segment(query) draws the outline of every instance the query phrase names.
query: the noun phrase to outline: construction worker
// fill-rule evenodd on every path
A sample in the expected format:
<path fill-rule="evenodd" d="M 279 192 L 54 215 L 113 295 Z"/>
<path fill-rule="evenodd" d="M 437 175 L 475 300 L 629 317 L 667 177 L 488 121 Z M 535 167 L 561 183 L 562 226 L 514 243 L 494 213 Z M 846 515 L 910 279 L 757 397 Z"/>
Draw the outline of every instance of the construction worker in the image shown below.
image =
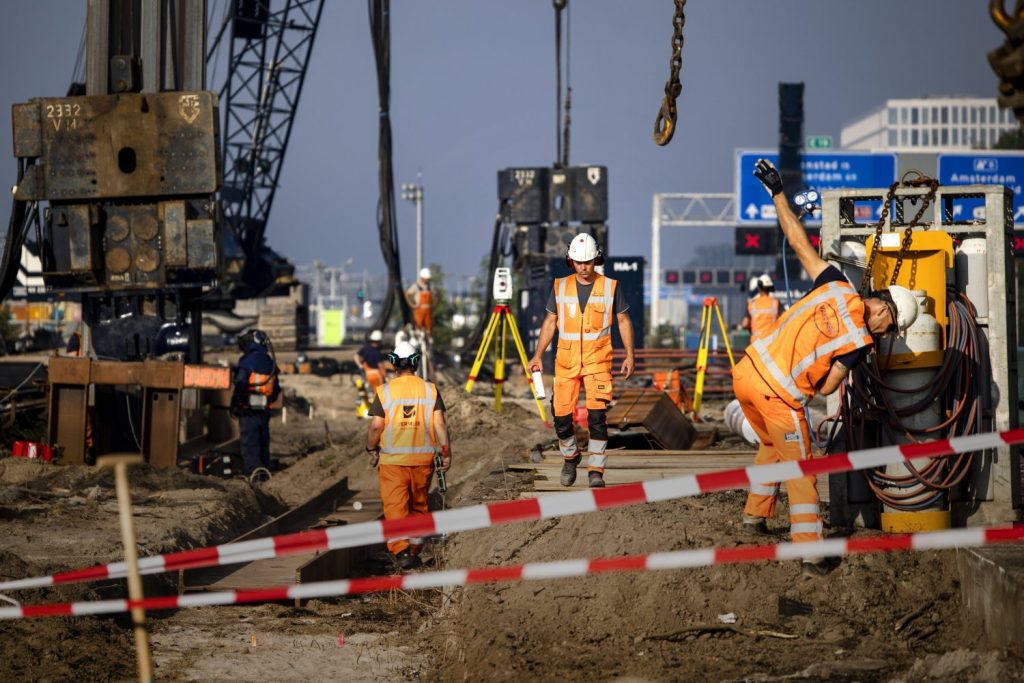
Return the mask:
<path fill-rule="evenodd" d="M 354 359 L 357 365 L 363 369 L 366 381 L 373 392 L 386 381 L 386 370 L 384 354 L 380 350 L 383 336 L 381 330 L 372 330 L 369 336 L 368 342 L 354 354 Z"/>
<path fill-rule="evenodd" d="M 430 336 L 432 329 L 432 316 L 433 294 L 431 283 L 432 274 L 430 268 L 421 268 L 417 281 L 406 290 L 405 294 L 407 301 L 413 312 L 416 328 L 423 331 L 426 335 Z"/>
<path fill-rule="evenodd" d="M 272 355 L 271 341 L 266 333 L 260 330 L 251 330 L 240 335 L 237 340 L 239 349 L 242 353 L 235 376 L 231 413 L 239 419 L 241 453 L 244 463 L 244 473 L 249 476 L 258 468 L 264 468 L 269 472 L 271 467 L 269 422 L 271 413 L 270 407 L 280 394 L 279 376 L 280 372 Z"/>
<path fill-rule="evenodd" d="M 606 409 L 612 398 L 612 357 L 611 324 L 616 319 L 626 354 L 619 373 L 627 380 L 632 374 L 634 367 L 633 329 L 627 312 L 629 307 L 615 280 L 597 273 L 595 268 L 603 264 L 603 254 L 590 234 L 579 234 L 572 239 L 566 253 L 566 262 L 575 274 L 556 279 L 546 307 L 547 313 L 542 325 L 535 354 L 529 362 L 530 371 L 543 371 L 542 356 L 558 331 L 553 398 L 552 399 L 555 427 L 564 461 L 560 481 L 563 486 L 572 486 L 576 479 L 576 469 L 582 457 L 577 445 L 573 420 L 581 384 L 585 387 L 589 430 L 588 453 L 588 482 L 590 487 L 604 487 L 607 439 Z"/>
<path fill-rule="evenodd" d="M 802 409 L 815 394 L 831 395 L 866 356 L 874 343 L 873 336 L 905 331 L 917 316 L 918 308 L 912 293 L 897 285 L 862 299 L 840 271 L 819 257 L 783 193 L 782 177 L 770 161 L 758 160 L 754 173 L 771 195 L 782 230 L 813 284 L 812 290 L 786 311 L 767 335 L 752 342 L 733 371 L 733 388 L 745 416 L 761 441 L 754 464 L 804 460 L 811 458 L 809 429 Z M 790 510 L 790 533 L 793 542 L 819 541 L 823 538 L 815 476 L 807 476 L 786 481 Z M 743 528 L 753 533 L 768 533 L 766 519 L 774 516 L 780 484 L 752 485 L 744 508 Z M 805 557 L 804 572 L 813 575 L 825 574 L 828 569 L 818 558 Z"/>
<path fill-rule="evenodd" d="M 781 306 L 779 300 L 771 295 L 774 290 L 773 281 L 769 275 L 765 274 L 755 279 L 756 293 L 748 302 L 747 307 L 748 314 L 746 318 L 751 335 L 751 342 L 767 335 L 779 318 L 781 311 Z"/>
<path fill-rule="evenodd" d="M 377 389 L 369 413 L 372 419 L 368 428 L 366 448 L 372 466 L 377 467 L 385 520 L 403 519 L 410 515 L 428 512 L 427 496 L 434 469 L 435 451 L 440 450 L 441 457 L 440 472 L 447 472 L 452 464 L 443 401 L 435 385 L 415 375 L 422 355 L 410 344 L 402 341 L 386 358 L 396 370 L 395 377 Z M 387 545 L 399 567 L 409 570 L 422 565 L 419 555 L 424 541 L 418 538 L 403 538 L 390 540 Z"/>

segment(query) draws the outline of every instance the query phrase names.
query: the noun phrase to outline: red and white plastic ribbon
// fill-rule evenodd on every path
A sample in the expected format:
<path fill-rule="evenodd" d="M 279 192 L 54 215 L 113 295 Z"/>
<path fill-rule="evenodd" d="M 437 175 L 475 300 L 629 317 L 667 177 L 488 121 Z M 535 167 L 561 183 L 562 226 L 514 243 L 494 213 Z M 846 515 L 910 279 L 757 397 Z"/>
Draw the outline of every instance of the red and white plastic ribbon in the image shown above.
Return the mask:
<path fill-rule="evenodd" d="M 420 537 L 487 528 L 514 522 L 537 520 L 584 513 L 636 504 L 649 503 L 812 476 L 868 469 L 918 458 L 933 458 L 1024 443 L 1024 428 L 1004 432 L 965 436 L 916 444 L 897 445 L 856 451 L 813 459 L 752 466 L 545 496 L 533 499 L 507 501 L 422 514 L 399 520 L 383 520 L 302 532 L 142 558 L 138 562 L 140 574 L 146 575 L 178 570 L 239 563 L 303 553 L 378 544 L 397 538 Z M 0 591 L 5 591 L 125 577 L 127 573 L 124 561 L 62 572 L 53 575 L 0 582 Z"/>
<path fill-rule="evenodd" d="M 244 591 L 225 591 L 150 598 L 134 601 L 122 599 L 0 608 L 0 619 L 11 619 L 56 616 L 83 616 L 126 612 L 135 607 L 156 610 L 332 597 L 400 589 L 407 590 L 454 587 L 503 581 L 537 580 L 576 577 L 616 572 L 694 568 L 761 561 L 801 559 L 805 557 L 836 557 L 859 554 L 914 550 L 919 551 L 982 546 L 1024 540 L 1024 526 L 961 529 L 903 535 L 832 539 L 816 542 L 701 549 L 594 559 L 585 559 L 459 570 L 452 570 L 321 582 Z"/>

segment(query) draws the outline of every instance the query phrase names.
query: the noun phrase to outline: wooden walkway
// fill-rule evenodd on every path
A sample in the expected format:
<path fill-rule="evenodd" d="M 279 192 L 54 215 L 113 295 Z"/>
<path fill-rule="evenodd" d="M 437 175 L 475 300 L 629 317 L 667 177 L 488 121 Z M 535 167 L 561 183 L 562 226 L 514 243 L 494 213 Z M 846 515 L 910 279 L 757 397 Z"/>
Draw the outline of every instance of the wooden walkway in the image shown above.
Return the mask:
<path fill-rule="evenodd" d="M 754 449 L 732 450 L 711 449 L 679 451 L 661 450 L 617 450 L 608 452 L 609 457 L 604 478 L 608 486 L 688 475 L 752 466 L 755 453 Z M 576 483 L 571 487 L 560 486 L 559 479 L 563 460 L 558 451 L 544 451 L 544 461 L 515 463 L 508 465 L 508 469 L 516 471 L 533 471 L 535 475 L 533 492 L 525 492 L 521 497 L 529 498 L 553 493 L 584 489 L 588 488 L 585 457 L 579 468 Z M 819 476 L 818 487 L 820 499 L 824 502 L 828 502 L 828 487 L 827 476 Z"/>

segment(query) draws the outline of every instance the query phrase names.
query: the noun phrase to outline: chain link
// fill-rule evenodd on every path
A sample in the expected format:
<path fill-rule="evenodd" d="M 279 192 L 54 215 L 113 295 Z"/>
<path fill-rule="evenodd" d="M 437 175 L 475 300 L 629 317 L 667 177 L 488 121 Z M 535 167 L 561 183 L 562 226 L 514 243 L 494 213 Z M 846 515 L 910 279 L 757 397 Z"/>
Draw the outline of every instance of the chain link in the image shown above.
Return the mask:
<path fill-rule="evenodd" d="M 675 10 L 673 21 L 672 54 L 670 62 L 670 76 L 665 85 L 664 96 L 654 126 L 654 140 L 657 145 L 662 146 L 667 145 L 673 137 L 677 119 L 677 110 L 676 101 L 680 94 L 682 87 L 679 76 L 682 63 L 681 52 L 684 40 L 683 35 L 683 29 L 685 25 L 685 19 L 684 8 L 687 0 L 675 0 Z"/>
<path fill-rule="evenodd" d="M 929 187 L 928 191 L 924 197 L 921 206 L 911 220 L 905 227 L 899 251 L 894 264 L 889 286 L 895 285 L 904 259 L 912 243 L 913 235 L 913 228 L 918 226 L 921 219 L 935 197 L 939 184 L 936 179 L 922 175 L 910 180 L 905 180 L 906 174 L 903 179 L 892 184 L 889 189 L 883 204 L 880 220 L 876 224 L 871 254 L 868 260 L 862 280 L 859 293 L 863 297 L 867 292 L 872 279 L 872 271 L 877 254 L 880 250 L 880 242 L 884 227 L 890 213 L 896 190 L 901 186 L 906 187 Z"/>

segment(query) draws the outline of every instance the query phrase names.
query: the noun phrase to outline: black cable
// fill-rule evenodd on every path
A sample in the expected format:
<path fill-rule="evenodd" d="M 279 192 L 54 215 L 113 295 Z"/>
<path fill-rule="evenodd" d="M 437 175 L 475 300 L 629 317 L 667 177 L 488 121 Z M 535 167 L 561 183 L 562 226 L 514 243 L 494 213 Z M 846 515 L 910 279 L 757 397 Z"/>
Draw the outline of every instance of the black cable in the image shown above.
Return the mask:
<path fill-rule="evenodd" d="M 377 223 L 383 259 L 388 270 L 388 287 L 377 319 L 374 326 L 382 330 L 390 318 L 397 300 L 403 324 L 411 322 L 411 312 L 402 289 L 400 256 L 399 252 L 393 175 L 392 136 L 390 120 L 390 0 L 368 0 L 369 20 L 377 73 L 379 108 L 378 174 L 379 194 L 377 213 Z"/>

